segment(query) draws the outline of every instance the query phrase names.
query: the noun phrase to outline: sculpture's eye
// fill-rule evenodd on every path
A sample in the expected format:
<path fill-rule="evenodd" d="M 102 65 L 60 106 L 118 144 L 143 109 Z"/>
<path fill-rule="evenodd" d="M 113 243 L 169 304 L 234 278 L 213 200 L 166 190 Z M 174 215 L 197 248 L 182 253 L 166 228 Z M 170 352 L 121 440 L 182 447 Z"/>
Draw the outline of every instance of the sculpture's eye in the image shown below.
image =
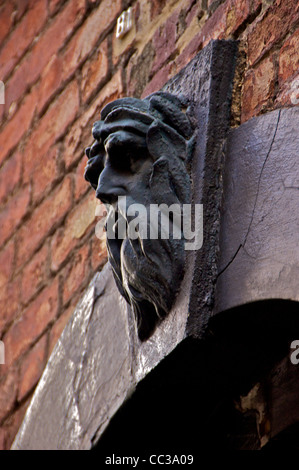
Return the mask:
<path fill-rule="evenodd" d="M 116 147 L 109 151 L 108 155 L 109 157 L 109 162 L 112 167 L 116 170 L 123 173 L 136 173 L 140 168 L 145 160 L 144 156 L 145 152 L 140 150 L 133 147 L 132 148 L 128 145 L 129 146 L 119 146 L 117 149 Z"/>
<path fill-rule="evenodd" d="M 102 150 L 102 146 L 97 142 L 90 147 L 86 149 L 86 154 L 89 160 L 100 154 L 101 150 Z"/>
<path fill-rule="evenodd" d="M 116 170 L 122 172 L 128 172 L 133 173 L 137 172 L 140 167 L 147 156 L 146 145 L 145 138 L 123 131 L 120 131 L 108 136 L 104 143 L 106 152 L 110 165 Z"/>
<path fill-rule="evenodd" d="M 128 148 L 118 147 L 119 148 L 114 147 L 112 151 L 111 149 L 108 154 L 109 156 L 109 161 L 111 166 L 117 170 L 123 172 L 132 172 L 133 170 L 132 166 L 133 160 L 134 160 L 133 155 Z"/>

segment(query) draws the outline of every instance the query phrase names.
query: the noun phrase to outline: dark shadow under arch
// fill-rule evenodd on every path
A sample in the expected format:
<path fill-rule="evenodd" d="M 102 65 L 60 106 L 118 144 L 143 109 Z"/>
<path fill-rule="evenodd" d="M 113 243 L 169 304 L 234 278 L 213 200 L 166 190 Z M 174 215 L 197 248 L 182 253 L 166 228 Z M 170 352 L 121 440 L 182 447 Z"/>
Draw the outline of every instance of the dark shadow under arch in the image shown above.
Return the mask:
<path fill-rule="evenodd" d="M 263 449 L 264 452 L 272 451 L 293 450 L 299 451 L 299 422 L 290 426 L 276 436 L 272 439 L 270 441 Z"/>
<path fill-rule="evenodd" d="M 256 427 L 256 417 L 254 412 L 242 413 L 235 407 L 235 400 L 242 395 L 246 395 L 255 383 L 260 380 L 282 359 L 289 353 L 290 343 L 299 337 L 299 303 L 279 299 L 258 302 L 235 308 L 217 315 L 210 321 L 206 335 L 202 340 L 187 338 L 142 381 L 137 386 L 135 391 L 114 416 L 101 438 L 92 450 L 104 456 L 112 453 L 122 455 L 148 455 L 159 452 L 166 453 L 184 453 L 199 454 L 205 450 L 218 450 L 259 449 L 260 445 Z"/>

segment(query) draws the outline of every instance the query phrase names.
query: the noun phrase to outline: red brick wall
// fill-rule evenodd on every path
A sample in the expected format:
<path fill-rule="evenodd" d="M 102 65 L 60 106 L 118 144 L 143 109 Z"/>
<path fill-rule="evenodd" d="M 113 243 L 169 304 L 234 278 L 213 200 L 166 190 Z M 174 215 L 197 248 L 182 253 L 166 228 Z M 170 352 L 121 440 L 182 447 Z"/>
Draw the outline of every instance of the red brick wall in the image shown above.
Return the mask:
<path fill-rule="evenodd" d="M 0 448 L 9 448 L 27 407 L 35 387 L 53 347 L 87 284 L 106 259 L 105 247 L 94 235 L 95 196 L 83 179 L 85 160 L 83 150 L 91 141 L 90 135 L 92 123 L 96 120 L 103 105 L 120 96 L 144 96 L 158 89 L 213 38 L 240 38 L 243 55 L 235 85 L 234 112 L 234 125 L 281 105 L 296 105 L 299 101 L 299 1 L 292 0 L 119 0 L 0 0 L 0 80 L 4 81 L 6 103 L 0 107 L 0 338 L 6 345 L 6 365 L 0 365 Z M 116 18 L 130 3 L 133 7 L 134 27 L 123 39 L 115 39 Z"/>

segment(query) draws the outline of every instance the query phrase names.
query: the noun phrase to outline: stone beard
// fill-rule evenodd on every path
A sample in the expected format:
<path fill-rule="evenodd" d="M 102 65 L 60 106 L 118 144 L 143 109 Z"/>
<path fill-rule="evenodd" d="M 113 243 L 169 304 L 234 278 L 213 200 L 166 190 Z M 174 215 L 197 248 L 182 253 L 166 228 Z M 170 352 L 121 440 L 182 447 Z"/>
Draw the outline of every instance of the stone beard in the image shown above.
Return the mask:
<path fill-rule="evenodd" d="M 187 169 L 191 154 L 193 130 L 188 115 L 188 109 L 185 103 L 171 94 L 159 92 L 155 93 L 144 99 L 126 98 L 117 100 L 107 105 L 101 112 L 101 120 L 95 123 L 92 131 L 95 142 L 86 152 L 89 161 L 86 168 L 85 177 L 96 192 L 96 197 L 106 205 L 108 212 L 108 219 L 113 216 L 116 221 L 114 228 L 115 235 L 114 239 L 107 237 L 108 256 L 119 291 L 131 305 L 136 318 L 139 338 L 143 341 L 149 338 L 156 326 L 169 312 L 174 302 L 184 274 L 185 254 L 183 232 L 179 240 L 173 237 L 172 226 L 174 219 L 170 219 L 170 236 L 166 239 L 145 239 L 139 236 L 135 240 L 128 236 L 122 238 L 118 237 L 118 226 L 122 216 L 128 224 L 130 220 L 125 207 L 121 209 L 117 203 L 120 196 L 125 196 L 127 208 L 133 204 L 142 204 L 149 213 L 151 204 L 181 205 L 190 203 L 191 185 Z"/>

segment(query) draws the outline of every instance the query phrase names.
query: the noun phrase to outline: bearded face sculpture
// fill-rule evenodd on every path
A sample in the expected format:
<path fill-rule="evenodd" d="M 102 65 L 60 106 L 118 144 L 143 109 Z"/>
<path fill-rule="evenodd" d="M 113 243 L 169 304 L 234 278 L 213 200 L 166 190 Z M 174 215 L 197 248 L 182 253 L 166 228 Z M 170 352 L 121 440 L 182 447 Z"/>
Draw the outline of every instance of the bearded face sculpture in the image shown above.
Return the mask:
<path fill-rule="evenodd" d="M 173 207 L 180 208 L 184 204 L 190 203 L 191 185 L 187 169 L 191 153 L 193 131 L 188 116 L 188 109 L 182 101 L 171 94 L 159 92 L 155 93 L 144 99 L 126 98 L 117 100 L 107 105 L 101 112 L 101 120 L 95 123 L 92 132 L 95 142 L 86 152 L 88 159 L 85 176 L 96 192 L 96 197 L 104 203 L 108 213 L 107 224 L 113 219 L 113 238 L 107 233 L 107 242 L 108 256 L 119 291 L 131 305 L 137 321 L 139 340 L 147 340 L 157 325 L 170 311 L 184 275 L 185 255 L 183 231 L 175 214 L 170 211 L 170 229 L 166 236 L 161 235 L 165 218 L 162 213 L 156 221 L 159 225 L 153 229 L 152 208 L 162 207 L 167 208 Z M 120 225 L 128 227 L 133 218 L 128 208 L 143 206 L 147 218 L 145 224 L 148 229 L 147 236 L 142 236 L 141 231 L 136 231 L 134 238 L 127 233 L 120 235 Z M 120 199 L 125 201 L 124 206 L 119 204 Z"/>

